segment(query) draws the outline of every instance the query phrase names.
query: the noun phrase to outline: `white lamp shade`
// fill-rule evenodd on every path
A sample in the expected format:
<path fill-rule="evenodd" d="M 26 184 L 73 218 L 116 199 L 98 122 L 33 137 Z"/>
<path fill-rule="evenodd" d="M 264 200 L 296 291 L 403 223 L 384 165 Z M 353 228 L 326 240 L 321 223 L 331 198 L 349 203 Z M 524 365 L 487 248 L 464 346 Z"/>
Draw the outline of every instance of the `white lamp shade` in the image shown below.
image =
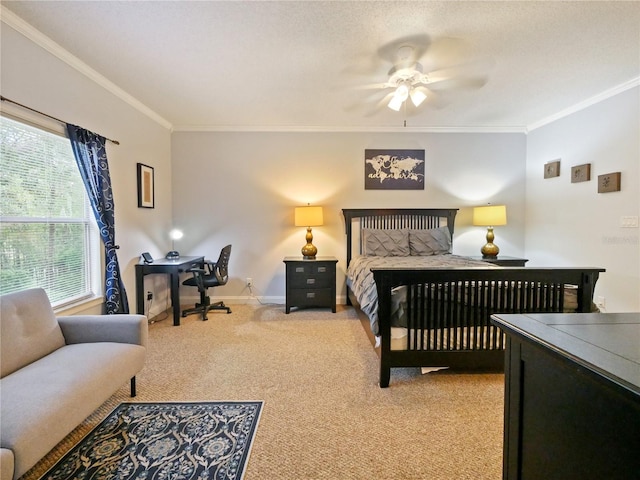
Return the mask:
<path fill-rule="evenodd" d="M 427 96 L 423 91 L 417 88 L 413 88 L 410 93 L 410 97 L 414 106 L 418 107 L 421 103 L 423 103 Z"/>
<path fill-rule="evenodd" d="M 499 226 L 507 224 L 506 213 L 506 206 L 502 205 L 488 205 L 490 206 L 475 207 L 473 211 L 473 225 L 482 226 Z"/>
<path fill-rule="evenodd" d="M 180 230 L 176 229 L 172 229 L 169 233 L 170 238 L 173 240 L 178 240 L 182 238 L 183 236 L 183 232 Z"/>
<path fill-rule="evenodd" d="M 389 108 L 395 111 L 399 111 L 404 101 L 403 99 L 402 99 L 398 96 L 394 95 L 389 102 L 388 105 Z"/>
<path fill-rule="evenodd" d="M 295 207 L 295 226 L 311 227 L 315 226 L 319 226 L 323 225 L 323 211 L 322 207 L 318 206 L 305 206 L 301 207 Z"/>

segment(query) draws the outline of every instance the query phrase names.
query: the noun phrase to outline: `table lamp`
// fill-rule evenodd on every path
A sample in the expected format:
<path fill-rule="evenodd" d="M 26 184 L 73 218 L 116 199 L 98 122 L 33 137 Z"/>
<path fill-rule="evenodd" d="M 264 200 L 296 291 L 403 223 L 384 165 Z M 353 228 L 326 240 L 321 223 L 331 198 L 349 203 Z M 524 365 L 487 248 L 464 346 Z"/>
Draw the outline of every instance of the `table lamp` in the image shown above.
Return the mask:
<path fill-rule="evenodd" d="M 487 227 L 486 244 L 481 248 L 481 252 L 484 258 L 497 258 L 499 251 L 498 246 L 493 243 L 494 239 L 493 226 L 507 225 L 506 216 L 506 206 L 502 205 L 487 205 L 489 206 L 475 207 L 473 211 L 473 225 Z"/>
<path fill-rule="evenodd" d="M 304 259 L 311 260 L 316 258 L 317 248 L 312 243 L 313 238 L 312 233 L 312 226 L 323 226 L 323 209 L 319 206 L 309 206 L 297 207 L 295 209 L 295 226 L 307 226 L 306 243 L 301 250 Z"/>
<path fill-rule="evenodd" d="M 171 251 L 167 252 L 166 258 L 172 260 L 176 260 L 180 258 L 179 252 L 175 250 L 174 241 L 183 238 L 183 232 L 177 229 L 173 229 L 168 233 L 172 241 L 172 246 Z"/>

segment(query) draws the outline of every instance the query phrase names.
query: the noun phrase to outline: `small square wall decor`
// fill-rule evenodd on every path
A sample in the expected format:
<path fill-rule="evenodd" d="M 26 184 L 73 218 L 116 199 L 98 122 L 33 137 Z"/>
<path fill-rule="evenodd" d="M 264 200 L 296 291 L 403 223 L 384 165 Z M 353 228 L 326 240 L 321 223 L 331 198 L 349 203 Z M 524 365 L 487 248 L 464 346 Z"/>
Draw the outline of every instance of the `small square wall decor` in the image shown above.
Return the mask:
<path fill-rule="evenodd" d="M 615 172 L 611 173 L 605 174 L 598 176 L 598 193 L 606 193 L 620 191 L 621 189 L 621 172 Z"/>
<path fill-rule="evenodd" d="M 560 161 L 559 159 L 554 161 L 546 163 L 544 166 L 544 177 L 545 179 L 549 178 L 558 177 L 560 174 Z"/>
<path fill-rule="evenodd" d="M 571 183 L 576 183 L 588 181 L 590 180 L 590 164 L 582 164 L 584 165 L 573 166 L 571 169 Z"/>

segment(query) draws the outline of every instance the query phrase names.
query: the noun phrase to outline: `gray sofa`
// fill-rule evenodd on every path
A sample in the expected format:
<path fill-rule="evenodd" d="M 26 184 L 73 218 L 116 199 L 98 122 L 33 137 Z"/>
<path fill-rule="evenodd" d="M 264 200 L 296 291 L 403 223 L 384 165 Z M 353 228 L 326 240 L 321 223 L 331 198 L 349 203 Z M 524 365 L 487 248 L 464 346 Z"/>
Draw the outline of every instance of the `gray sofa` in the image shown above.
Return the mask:
<path fill-rule="evenodd" d="M 148 333 L 147 317 L 140 315 L 86 315 L 55 317 L 47 295 L 41 288 L 0 296 L 0 480 L 16 479 L 25 473 L 77 426 L 126 383 L 131 381 L 131 395 L 135 397 L 135 376 L 144 366 Z"/>

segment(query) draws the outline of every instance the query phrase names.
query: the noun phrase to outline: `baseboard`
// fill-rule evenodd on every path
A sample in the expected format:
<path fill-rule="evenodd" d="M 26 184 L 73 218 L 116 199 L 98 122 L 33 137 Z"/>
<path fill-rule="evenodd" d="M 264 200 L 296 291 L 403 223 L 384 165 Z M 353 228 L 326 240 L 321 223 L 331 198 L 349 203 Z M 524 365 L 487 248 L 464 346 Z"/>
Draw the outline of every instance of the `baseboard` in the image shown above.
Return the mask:
<path fill-rule="evenodd" d="M 264 305 L 268 304 L 285 305 L 287 299 L 283 296 L 260 296 L 247 295 L 243 296 L 211 296 L 211 303 L 222 301 L 226 304 L 232 305 L 237 304 Z M 200 300 L 200 296 L 186 296 L 182 295 L 180 299 L 181 304 L 184 306 L 198 303 Z M 337 304 L 342 305 L 346 304 L 346 296 L 338 296 L 336 299 Z"/>

